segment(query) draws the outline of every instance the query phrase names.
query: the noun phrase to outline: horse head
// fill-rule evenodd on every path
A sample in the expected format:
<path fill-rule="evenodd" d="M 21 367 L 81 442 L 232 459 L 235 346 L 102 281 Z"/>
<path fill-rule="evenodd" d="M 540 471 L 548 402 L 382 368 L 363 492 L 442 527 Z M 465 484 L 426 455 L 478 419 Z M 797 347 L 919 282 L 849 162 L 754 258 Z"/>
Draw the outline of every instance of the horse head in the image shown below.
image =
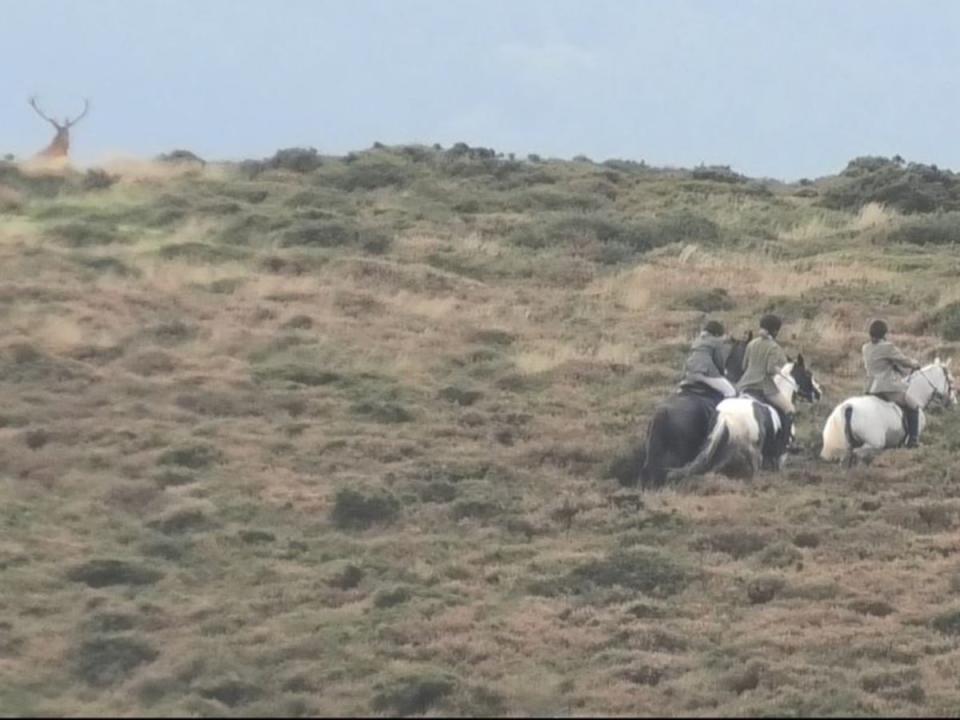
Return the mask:
<path fill-rule="evenodd" d="M 796 360 L 790 360 L 783 370 L 783 374 L 787 376 L 793 381 L 794 391 L 799 398 L 808 402 L 814 403 L 820 400 L 822 396 L 822 388 L 816 380 L 810 368 L 806 363 L 802 354 L 798 354 Z"/>
<path fill-rule="evenodd" d="M 725 365 L 724 372 L 727 379 L 734 383 L 738 382 L 743 373 L 743 360 L 747 346 L 753 340 L 753 330 L 745 332 L 743 339 L 731 339 L 731 348 Z"/>
<path fill-rule="evenodd" d="M 940 399 L 945 407 L 951 407 L 957 404 L 957 398 L 954 379 L 950 370 L 950 366 L 952 362 L 952 357 L 944 363 L 938 356 L 934 363 L 934 368 L 940 372 L 932 373 L 931 383 L 934 387 L 936 396 Z"/>

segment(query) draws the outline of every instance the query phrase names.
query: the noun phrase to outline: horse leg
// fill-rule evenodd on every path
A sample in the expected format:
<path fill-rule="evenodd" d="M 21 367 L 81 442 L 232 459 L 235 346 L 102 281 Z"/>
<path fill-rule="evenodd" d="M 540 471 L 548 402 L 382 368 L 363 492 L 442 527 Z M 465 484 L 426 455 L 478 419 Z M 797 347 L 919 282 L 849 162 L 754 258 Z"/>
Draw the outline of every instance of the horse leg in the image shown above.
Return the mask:
<path fill-rule="evenodd" d="M 666 479 L 666 469 L 664 463 L 664 445 L 667 441 L 665 435 L 662 431 L 663 419 L 659 411 L 651 421 L 647 437 L 647 444 L 645 462 L 640 472 L 639 483 L 641 491 L 661 487 Z"/>
<path fill-rule="evenodd" d="M 857 449 L 849 448 L 844 460 L 844 468 L 848 470 L 855 467 L 861 459 L 861 455 L 857 451 Z"/>

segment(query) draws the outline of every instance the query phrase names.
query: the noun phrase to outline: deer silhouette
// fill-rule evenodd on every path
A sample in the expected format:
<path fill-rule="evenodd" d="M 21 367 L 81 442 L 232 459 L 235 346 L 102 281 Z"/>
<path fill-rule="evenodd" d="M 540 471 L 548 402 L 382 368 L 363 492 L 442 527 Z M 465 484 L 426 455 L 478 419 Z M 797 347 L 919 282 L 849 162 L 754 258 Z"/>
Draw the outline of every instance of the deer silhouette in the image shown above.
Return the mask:
<path fill-rule="evenodd" d="M 38 157 L 47 158 L 65 158 L 69 155 L 70 139 L 70 129 L 86 116 L 91 105 L 88 100 L 84 99 L 84 109 L 77 117 L 72 120 L 67 117 L 61 123 L 47 116 L 39 107 L 35 96 L 29 99 L 29 103 L 39 116 L 51 124 L 56 130 L 56 135 L 47 148 L 38 153 Z"/>

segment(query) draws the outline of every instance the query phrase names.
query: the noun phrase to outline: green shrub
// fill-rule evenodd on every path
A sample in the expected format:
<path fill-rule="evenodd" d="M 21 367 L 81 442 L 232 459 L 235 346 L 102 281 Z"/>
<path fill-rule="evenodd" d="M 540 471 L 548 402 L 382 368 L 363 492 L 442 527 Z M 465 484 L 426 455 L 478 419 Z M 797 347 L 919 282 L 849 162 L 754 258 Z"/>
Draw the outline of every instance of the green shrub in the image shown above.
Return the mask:
<path fill-rule="evenodd" d="M 290 383 L 312 387 L 332 384 L 342 379 L 341 374 L 308 365 L 294 363 L 283 365 L 259 368 L 254 371 L 254 379 L 259 382 L 277 382 Z"/>
<path fill-rule="evenodd" d="M 201 686 L 198 691 L 202 697 L 216 700 L 230 708 L 248 704 L 257 700 L 264 695 L 263 689 L 253 684 L 236 679 L 227 679 L 212 684 Z"/>
<path fill-rule="evenodd" d="M 88 561 L 70 569 L 66 575 L 70 581 L 84 583 L 90 587 L 97 588 L 119 585 L 147 585 L 156 583 L 163 575 L 154 569 L 115 559 L 98 559 Z"/>
<path fill-rule="evenodd" d="M 766 547 L 768 540 L 765 536 L 750 531 L 740 530 L 728 530 L 711 535 L 695 543 L 695 548 L 724 553 L 737 560 L 741 559 L 758 552 Z"/>
<path fill-rule="evenodd" d="M 167 346 L 179 344 L 192 339 L 196 336 L 196 329 L 180 320 L 175 320 L 167 322 L 161 322 L 151 326 L 147 330 L 148 334 L 158 343 Z"/>
<path fill-rule="evenodd" d="M 452 386 L 442 388 L 438 393 L 438 397 L 448 402 L 457 404 L 464 407 L 471 406 L 484 397 L 484 393 L 478 390 L 473 390 Z"/>
<path fill-rule="evenodd" d="M 328 580 L 328 584 L 333 587 L 344 590 L 350 590 L 358 587 L 363 580 L 365 576 L 363 569 L 353 564 L 348 563 Z"/>
<path fill-rule="evenodd" d="M 955 302 L 948 305 L 938 311 L 936 315 L 936 324 L 942 337 L 948 341 L 956 341 L 960 340 L 960 303 Z"/>
<path fill-rule="evenodd" d="M 955 245 L 960 243 L 960 212 L 946 212 L 920 217 L 906 218 L 893 229 L 889 235 L 889 241 L 894 242 L 900 242 L 918 245 Z"/>
<path fill-rule="evenodd" d="M 381 590 L 374 595 L 373 602 L 375 608 L 382 609 L 387 609 L 405 603 L 411 599 L 412 594 L 409 588 L 403 586 L 399 586 L 394 588 Z"/>
<path fill-rule="evenodd" d="M 386 491 L 367 493 L 347 488 L 342 488 L 336 492 L 331 518 L 336 527 L 346 530 L 359 530 L 366 529 L 376 524 L 386 524 L 395 520 L 400 513 L 400 503 L 393 495 Z"/>
<path fill-rule="evenodd" d="M 408 168 L 395 162 L 376 160 L 366 158 L 346 166 L 343 172 L 327 177 L 328 181 L 336 187 L 346 192 L 361 191 L 370 191 L 388 187 L 399 187 L 408 183 L 411 178 L 411 173 Z"/>
<path fill-rule="evenodd" d="M 181 535 L 189 533 L 206 531 L 216 527 L 216 523 L 200 508 L 187 507 L 187 508 L 176 509 L 163 515 L 159 519 L 149 522 L 148 526 L 168 535 Z"/>
<path fill-rule="evenodd" d="M 747 586 L 747 598 L 751 604 L 764 604 L 771 601 L 782 591 L 786 584 L 783 578 L 776 576 L 763 576 L 754 579 L 749 582 Z"/>
<path fill-rule="evenodd" d="M 635 252 L 643 252 L 674 242 L 692 242 L 709 243 L 718 239 L 719 231 L 715 223 L 689 211 L 683 210 L 665 214 L 659 217 L 628 221 L 615 215 L 587 215 L 577 214 L 561 216 L 547 223 L 528 224 L 516 227 L 509 237 L 513 242 L 522 247 L 537 249 L 553 246 L 588 246 L 592 244 L 606 245 L 611 244 L 623 246 Z"/>
<path fill-rule="evenodd" d="M 62 244 L 75 248 L 92 247 L 120 242 L 124 239 L 114 226 L 98 222 L 92 222 L 76 221 L 53 226 L 48 232 L 49 236 L 54 240 Z"/>
<path fill-rule="evenodd" d="M 74 654 L 73 669 L 76 675 L 91 686 L 101 688 L 115 685 L 129 677 L 139 666 L 153 662 L 159 656 L 159 652 L 143 640 L 121 636 L 119 637 L 96 637 L 83 641 Z"/>
<path fill-rule="evenodd" d="M 358 247 L 371 253 L 380 254 L 386 251 L 391 243 L 390 237 L 379 231 L 334 221 L 317 220 L 298 223 L 282 232 L 280 238 L 280 247 L 308 247 L 331 248 L 349 246 Z"/>
<path fill-rule="evenodd" d="M 10 160 L 0 161 L 0 182 L 27 195 L 42 198 L 53 198 L 60 194 L 73 180 L 72 175 L 56 173 L 35 175 L 22 173 L 18 165 Z"/>
<path fill-rule="evenodd" d="M 396 403 L 386 402 L 376 402 L 366 401 L 353 405 L 351 408 L 352 412 L 378 422 L 389 424 L 410 422 L 415 419 L 412 413 L 404 407 Z"/>
<path fill-rule="evenodd" d="M 265 161 L 265 168 L 276 170 L 286 170 L 299 173 L 310 173 L 323 165 L 322 161 L 315 148 L 303 148 L 296 147 L 277 150 L 273 157 Z"/>
<path fill-rule="evenodd" d="M 475 499 L 460 500 L 453 504 L 451 511 L 452 517 L 456 520 L 460 520 L 469 518 L 481 520 L 488 520 L 504 512 L 502 506 L 495 502 L 491 501 Z"/>
<path fill-rule="evenodd" d="M 72 259 L 80 266 L 94 271 L 98 273 L 112 273 L 123 277 L 140 275 L 139 269 L 130 266 L 115 257 L 105 256 L 93 256 L 79 255 Z"/>
<path fill-rule="evenodd" d="M 82 189 L 86 191 L 93 191 L 109 189 L 119 180 L 118 176 L 111 175 L 102 169 L 89 169 L 86 173 L 81 183 Z"/>
<path fill-rule="evenodd" d="M 220 451 L 208 445 L 194 444 L 181 447 L 168 449 L 161 454 L 157 462 L 161 465 L 174 465 L 196 470 L 208 467 L 213 464 L 222 462 L 223 457 Z"/>
<path fill-rule="evenodd" d="M 399 678 L 384 686 L 378 686 L 372 703 L 373 711 L 380 713 L 388 713 L 398 716 L 422 715 L 442 700 L 453 693 L 457 686 L 456 678 L 443 674 L 418 674 Z"/>
<path fill-rule="evenodd" d="M 905 164 L 902 158 L 865 157 L 852 160 L 838 178 L 828 185 L 822 194 L 821 205 L 831 208 L 855 210 L 871 202 L 882 204 L 906 214 L 960 209 L 960 186 L 954 173 L 941 170 L 935 166 L 916 163 Z"/>
<path fill-rule="evenodd" d="M 695 242 L 707 244 L 714 242 L 719 239 L 719 229 L 713 221 L 686 209 L 670 212 L 658 217 L 654 224 L 654 229 L 657 239 L 653 246 L 665 245 L 676 242 Z"/>
<path fill-rule="evenodd" d="M 691 291 L 683 297 L 681 299 L 682 304 L 705 313 L 711 313 L 721 311 L 727 311 L 733 309 L 736 305 L 725 288 L 711 288 L 709 289 L 696 289 Z"/>
<path fill-rule="evenodd" d="M 747 182 L 748 178 L 734 171 L 728 166 L 705 166 L 701 165 L 692 170 L 691 175 L 695 180 L 705 180 L 730 183 L 742 183 Z"/>
<path fill-rule="evenodd" d="M 194 153 L 190 151 L 182 149 L 177 149 L 170 152 L 159 155 L 156 159 L 160 162 L 171 164 L 195 164 L 202 167 L 206 166 L 207 162 Z"/>
<path fill-rule="evenodd" d="M 931 621 L 931 625 L 934 629 L 943 634 L 955 636 L 960 636 L 960 610 L 953 610 L 941 614 L 937 616 Z"/>
<path fill-rule="evenodd" d="M 580 594 L 594 587 L 601 588 L 620 587 L 663 599 L 681 592 L 693 580 L 693 575 L 687 568 L 661 553 L 645 549 L 617 550 L 607 557 L 587 562 L 573 570 L 564 577 L 535 583 L 532 589 L 535 593 L 549 596 L 564 593 Z"/>
<path fill-rule="evenodd" d="M 239 249 L 212 245 L 200 242 L 188 241 L 189 242 L 174 243 L 163 246 L 158 251 L 158 255 L 165 260 L 183 259 L 197 262 L 216 263 L 242 259 L 246 254 Z"/>

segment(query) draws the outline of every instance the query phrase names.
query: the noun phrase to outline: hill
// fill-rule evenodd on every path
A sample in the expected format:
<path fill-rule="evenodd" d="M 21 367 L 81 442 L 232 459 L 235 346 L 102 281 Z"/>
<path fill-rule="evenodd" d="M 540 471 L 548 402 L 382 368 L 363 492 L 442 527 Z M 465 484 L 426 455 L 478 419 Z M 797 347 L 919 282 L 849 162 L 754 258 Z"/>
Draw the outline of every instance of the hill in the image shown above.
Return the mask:
<path fill-rule="evenodd" d="M 396 714 L 952 714 L 960 702 L 960 554 L 955 459 L 960 418 L 934 411 L 920 452 L 890 451 L 872 466 L 847 473 L 814 459 L 821 426 L 835 402 L 862 389 L 859 349 L 868 320 L 883 315 L 904 348 L 925 359 L 956 354 L 960 337 L 959 238 L 953 173 L 896 159 L 860 158 L 838 176 L 790 184 L 744 178 L 727 168 L 659 169 L 628 161 L 513 159 L 461 144 L 453 147 L 380 147 L 339 158 L 292 148 L 260 162 L 202 164 L 178 152 L 152 163 L 53 173 L 0 163 L 0 706 L 5 714 L 283 715 Z M 805 353 L 826 393 L 823 403 L 800 408 L 797 431 L 807 451 L 782 473 L 744 482 L 711 475 L 659 493 L 639 493 L 630 463 L 656 401 L 671 391 L 688 343 L 707 313 L 742 334 L 767 310 L 783 314 L 786 349 Z"/>

